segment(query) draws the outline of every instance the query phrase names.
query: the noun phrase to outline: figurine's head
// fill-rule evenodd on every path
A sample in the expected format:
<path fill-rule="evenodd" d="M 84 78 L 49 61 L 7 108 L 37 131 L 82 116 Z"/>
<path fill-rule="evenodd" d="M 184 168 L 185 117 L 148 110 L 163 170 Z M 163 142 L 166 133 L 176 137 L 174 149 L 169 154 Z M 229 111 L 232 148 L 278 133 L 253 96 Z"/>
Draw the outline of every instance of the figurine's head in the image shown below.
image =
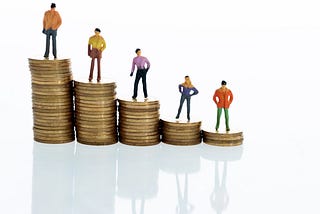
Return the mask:
<path fill-rule="evenodd" d="M 54 3 L 52 3 L 51 6 L 52 10 L 54 8 L 56 8 L 56 4 Z"/>
<path fill-rule="evenodd" d="M 186 86 L 191 86 L 191 81 L 189 76 L 187 76 L 189 75 L 185 76 L 185 82 Z"/>
<path fill-rule="evenodd" d="M 95 28 L 95 31 L 94 31 L 96 35 L 100 34 L 101 30 L 99 28 Z"/>
<path fill-rule="evenodd" d="M 141 54 L 141 49 L 137 48 L 135 51 L 135 52 L 139 57 Z"/>
<path fill-rule="evenodd" d="M 227 82 L 224 80 L 222 80 L 221 84 L 222 86 L 225 85 L 223 86 L 227 85 Z"/>

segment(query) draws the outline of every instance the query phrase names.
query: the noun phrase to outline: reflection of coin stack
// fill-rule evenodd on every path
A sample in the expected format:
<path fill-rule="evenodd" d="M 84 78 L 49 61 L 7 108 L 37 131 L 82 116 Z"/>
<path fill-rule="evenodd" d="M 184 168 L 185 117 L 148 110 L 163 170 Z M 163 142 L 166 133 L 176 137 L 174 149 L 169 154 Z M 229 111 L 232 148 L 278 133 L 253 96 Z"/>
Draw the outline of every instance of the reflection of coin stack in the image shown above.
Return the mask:
<path fill-rule="evenodd" d="M 195 145 L 200 143 L 201 142 L 201 138 L 200 131 L 201 122 L 189 122 L 185 123 L 161 120 L 162 137 L 162 141 L 165 143 L 175 145 Z"/>
<path fill-rule="evenodd" d="M 243 132 L 227 133 L 211 132 L 203 130 L 203 140 L 206 144 L 220 146 L 237 146 L 242 144 L 243 140 Z"/>
<path fill-rule="evenodd" d="M 84 144 L 93 145 L 106 145 L 113 144 L 117 142 L 116 113 L 116 102 L 115 98 L 116 92 L 115 93 L 116 84 L 113 82 L 103 83 L 105 82 L 97 83 L 81 82 L 75 81 L 75 105 L 76 129 L 77 141 Z"/>
<path fill-rule="evenodd" d="M 158 161 L 158 156 L 160 152 L 160 144 L 152 146 L 134 147 L 126 145 L 120 144 L 118 152 L 118 159 L 117 182 L 117 195 L 124 198 L 132 198 L 132 205 L 134 206 L 136 200 L 140 200 L 144 201 L 148 199 L 153 198 L 157 195 L 158 191 L 159 168 Z"/>
<path fill-rule="evenodd" d="M 29 65 L 32 77 L 32 96 L 33 108 L 34 128 L 33 126 L 34 134 L 34 140 L 39 142 L 48 143 L 66 143 L 74 140 L 73 108 L 72 81 L 72 75 L 70 67 L 70 59 L 54 60 L 41 60 L 29 59 Z"/>
<path fill-rule="evenodd" d="M 119 100 L 119 138 L 122 143 L 129 145 L 143 146 L 152 145 L 158 144 L 160 142 L 159 131 L 159 110 L 160 106 L 159 101 L 152 100 L 144 102 L 135 102 L 123 100 Z"/>

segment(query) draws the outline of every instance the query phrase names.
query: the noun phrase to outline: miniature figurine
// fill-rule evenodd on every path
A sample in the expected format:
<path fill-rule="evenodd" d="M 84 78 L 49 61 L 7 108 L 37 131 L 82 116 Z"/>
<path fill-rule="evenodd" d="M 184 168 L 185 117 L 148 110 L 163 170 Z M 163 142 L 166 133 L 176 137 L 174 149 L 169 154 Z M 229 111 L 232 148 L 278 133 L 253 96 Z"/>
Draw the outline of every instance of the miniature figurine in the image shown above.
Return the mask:
<path fill-rule="evenodd" d="M 179 89 L 180 94 L 181 92 L 180 106 L 179 104 L 178 112 L 176 118 L 176 119 L 180 119 L 179 118 L 181 112 L 182 106 L 185 100 L 187 100 L 187 118 L 189 122 L 190 120 L 190 104 L 191 96 L 195 95 L 199 93 L 197 89 L 193 86 L 189 77 L 190 76 L 185 76 L 185 82 L 181 84 L 180 83 L 178 87 Z"/>
<path fill-rule="evenodd" d="M 231 91 L 231 90 L 226 87 L 227 83 L 227 82 L 223 80 L 221 83 L 221 87 L 215 91 L 214 95 L 213 96 L 213 101 L 216 103 L 217 107 L 217 120 L 215 128 L 217 132 L 218 131 L 220 123 L 220 119 L 222 111 L 222 109 L 224 110 L 225 118 L 226 131 L 230 131 L 229 122 L 229 115 L 228 111 L 229 107 L 233 100 L 233 95 Z"/>
<path fill-rule="evenodd" d="M 93 73 L 95 61 L 96 58 L 97 60 L 97 68 L 98 72 L 97 77 L 97 82 L 100 82 L 101 78 L 101 68 L 100 64 L 102 56 L 102 52 L 105 50 L 106 46 L 106 44 L 104 38 L 100 35 L 101 31 L 99 28 L 95 28 L 94 33 L 95 31 L 95 35 L 94 35 L 89 38 L 88 47 L 88 56 L 92 57 L 91 58 L 91 64 L 89 77 L 89 81 L 91 82 L 93 78 Z"/>
<path fill-rule="evenodd" d="M 141 56 L 141 51 L 139 48 L 135 50 L 135 52 L 137 55 L 134 59 L 133 57 L 132 67 L 131 71 L 130 76 L 133 76 L 133 73 L 135 69 L 135 66 L 137 66 L 137 70 L 134 85 L 134 90 L 132 98 L 135 102 L 136 100 L 136 99 L 138 91 L 138 85 L 141 78 L 142 78 L 143 89 L 145 101 L 148 99 L 147 87 L 146 78 L 147 73 L 150 67 L 150 63 L 148 59 L 145 57 Z M 147 64 L 147 68 L 145 68 L 145 64 Z"/>
<path fill-rule="evenodd" d="M 56 41 L 57 31 L 60 26 L 62 22 L 60 15 L 55 9 L 56 8 L 56 4 L 54 3 L 51 4 L 51 9 L 45 12 L 43 20 L 43 28 L 42 33 L 46 34 L 46 48 L 44 56 L 45 59 L 49 59 L 50 38 L 50 35 L 52 38 L 52 48 L 54 59 L 58 58 L 57 57 Z"/>

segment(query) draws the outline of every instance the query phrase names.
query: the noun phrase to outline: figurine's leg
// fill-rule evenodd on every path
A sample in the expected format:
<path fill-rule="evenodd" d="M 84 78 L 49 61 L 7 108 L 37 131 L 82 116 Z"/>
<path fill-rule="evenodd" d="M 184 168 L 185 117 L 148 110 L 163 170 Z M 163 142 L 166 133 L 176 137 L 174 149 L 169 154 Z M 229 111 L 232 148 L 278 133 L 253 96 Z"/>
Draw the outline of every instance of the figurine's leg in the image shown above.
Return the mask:
<path fill-rule="evenodd" d="M 189 97 L 185 98 L 187 99 L 187 118 L 189 122 L 190 119 L 190 106 L 191 98 Z"/>
<path fill-rule="evenodd" d="M 46 32 L 46 47 L 44 57 L 47 58 L 49 57 L 49 53 L 50 43 L 50 33 L 48 32 Z"/>
<path fill-rule="evenodd" d="M 143 87 L 144 97 L 147 98 L 148 96 L 147 90 L 146 75 L 147 74 L 146 70 L 141 71 L 142 73 L 142 79 Z"/>
<path fill-rule="evenodd" d="M 55 60 L 57 58 L 57 54 L 56 41 L 57 31 L 56 30 L 52 30 L 52 50 Z"/>
<path fill-rule="evenodd" d="M 97 77 L 97 81 L 100 82 L 101 78 L 101 69 L 100 65 L 101 59 L 99 56 L 97 59 L 97 66 L 98 72 Z"/>
<path fill-rule="evenodd" d="M 230 131 L 229 123 L 229 119 L 228 108 L 224 108 L 225 120 L 226 127 L 226 131 Z"/>
<path fill-rule="evenodd" d="M 90 82 L 93 78 L 93 73 L 94 65 L 95 61 L 94 63 L 95 59 L 96 58 L 92 57 L 91 62 L 90 72 L 89 76 L 89 80 Z"/>
<path fill-rule="evenodd" d="M 222 111 L 222 108 L 217 108 L 217 117 L 216 126 L 215 127 L 216 131 L 218 131 L 220 123 L 220 119 Z"/>
<path fill-rule="evenodd" d="M 138 89 L 138 84 L 140 80 L 141 76 L 141 75 L 140 71 L 137 71 L 134 84 L 134 92 L 132 98 L 136 99 L 135 98 L 137 97 Z"/>
<path fill-rule="evenodd" d="M 183 104 L 185 100 L 185 97 L 181 95 L 180 102 L 177 115 L 176 114 L 176 118 L 177 120 L 180 116 L 181 111 Z"/>

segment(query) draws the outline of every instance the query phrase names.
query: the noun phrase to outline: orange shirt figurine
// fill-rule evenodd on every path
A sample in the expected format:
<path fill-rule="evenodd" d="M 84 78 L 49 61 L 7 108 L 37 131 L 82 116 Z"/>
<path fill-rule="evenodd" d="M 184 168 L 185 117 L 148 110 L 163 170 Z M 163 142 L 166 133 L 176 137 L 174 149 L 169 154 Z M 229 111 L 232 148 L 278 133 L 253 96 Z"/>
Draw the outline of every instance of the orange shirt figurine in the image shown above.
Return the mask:
<path fill-rule="evenodd" d="M 233 100 L 233 95 L 231 91 L 231 90 L 226 87 L 227 82 L 223 80 L 221 83 L 221 87 L 215 91 L 214 95 L 213 96 L 213 101 L 216 103 L 217 107 L 217 120 L 215 128 L 217 132 L 218 131 L 220 123 L 220 119 L 222 111 L 223 108 L 224 110 L 225 118 L 226 130 L 227 132 L 230 131 L 229 122 L 229 117 L 228 110 Z"/>
<path fill-rule="evenodd" d="M 60 26 L 62 22 L 60 15 L 55 9 L 56 8 L 56 4 L 54 3 L 51 4 L 51 9 L 45 12 L 43 20 L 43 33 L 46 34 L 46 48 L 44 56 L 45 59 L 49 59 L 50 38 L 51 36 L 52 38 L 52 43 L 53 49 L 52 47 L 54 58 L 55 60 L 57 57 L 56 41 L 57 31 Z"/>

